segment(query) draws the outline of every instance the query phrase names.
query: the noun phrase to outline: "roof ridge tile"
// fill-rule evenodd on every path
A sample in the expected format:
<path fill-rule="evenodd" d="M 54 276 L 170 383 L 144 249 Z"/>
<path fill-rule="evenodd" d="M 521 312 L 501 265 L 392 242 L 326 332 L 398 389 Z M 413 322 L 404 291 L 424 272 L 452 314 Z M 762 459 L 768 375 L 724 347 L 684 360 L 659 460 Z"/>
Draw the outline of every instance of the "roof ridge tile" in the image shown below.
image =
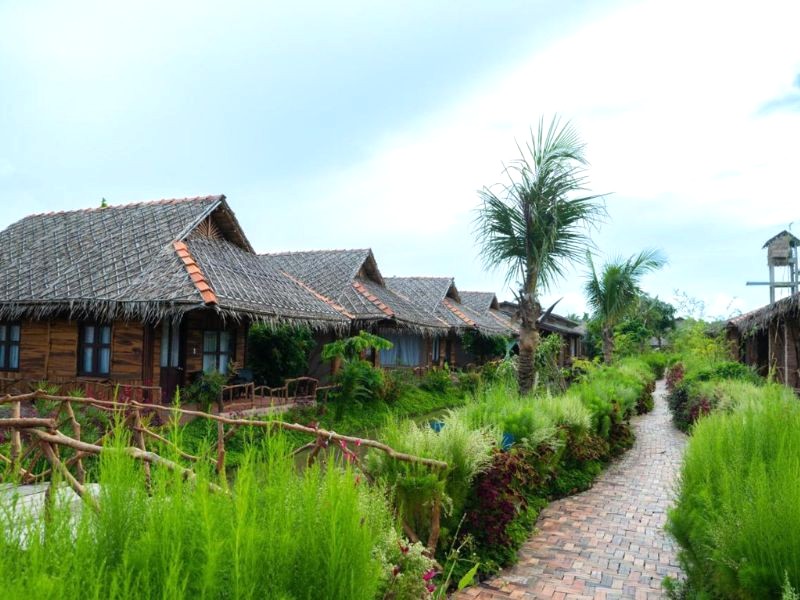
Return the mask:
<path fill-rule="evenodd" d="M 208 280 L 203 274 L 190 252 L 185 242 L 179 241 L 175 241 L 172 246 L 181 260 L 192 282 L 206 304 L 209 305 L 218 304 L 218 300 L 216 295 Z"/>
<path fill-rule="evenodd" d="M 363 296 L 378 308 L 385 314 L 390 317 L 394 317 L 395 315 L 394 311 L 373 294 L 368 291 L 359 281 L 352 282 L 352 286 L 357 292 Z"/>

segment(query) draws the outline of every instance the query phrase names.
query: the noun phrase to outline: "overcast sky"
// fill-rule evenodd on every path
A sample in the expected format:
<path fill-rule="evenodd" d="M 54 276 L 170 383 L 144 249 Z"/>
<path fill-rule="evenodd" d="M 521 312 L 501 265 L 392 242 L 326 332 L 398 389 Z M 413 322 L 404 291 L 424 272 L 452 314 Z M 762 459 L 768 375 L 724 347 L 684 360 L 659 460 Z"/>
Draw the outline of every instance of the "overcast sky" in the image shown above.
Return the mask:
<path fill-rule="evenodd" d="M 472 231 L 479 188 L 500 181 L 503 164 L 517 157 L 515 140 L 524 142 L 541 115 L 571 119 L 587 144 L 592 192 L 607 193 L 608 220 L 593 234 L 601 257 L 632 254 L 647 246 L 663 249 L 670 266 L 644 281 L 645 290 L 671 302 L 676 289 L 705 302 L 705 317 L 724 316 L 767 303 L 767 288 L 744 287 L 745 281 L 768 277 L 763 242 L 795 221 L 793 232 L 800 236 L 800 39 L 800 2 L 576 0 L 559 1 L 363 2 L 16 2 L 0 0 L 0 229 L 29 213 L 97 206 L 103 196 L 111 203 L 224 193 L 257 251 L 372 247 L 384 275 L 449 275 L 460 289 L 487 289 L 509 298 L 502 272 L 483 271 Z M 583 312 L 581 267 L 547 294 L 544 301 L 564 297 L 558 312 Z"/>

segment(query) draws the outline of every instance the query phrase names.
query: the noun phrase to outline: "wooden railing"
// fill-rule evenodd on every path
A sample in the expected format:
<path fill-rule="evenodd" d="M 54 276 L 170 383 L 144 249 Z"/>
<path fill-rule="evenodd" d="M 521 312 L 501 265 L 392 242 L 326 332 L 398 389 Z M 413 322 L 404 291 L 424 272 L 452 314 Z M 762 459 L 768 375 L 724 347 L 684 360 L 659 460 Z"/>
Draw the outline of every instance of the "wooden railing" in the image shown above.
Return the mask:
<path fill-rule="evenodd" d="M 227 385 L 223 386 L 220 392 L 218 400 L 221 409 L 226 401 L 230 403 L 235 401 L 240 402 L 254 402 L 255 396 L 255 385 L 251 381 L 250 383 L 246 383 Z"/>

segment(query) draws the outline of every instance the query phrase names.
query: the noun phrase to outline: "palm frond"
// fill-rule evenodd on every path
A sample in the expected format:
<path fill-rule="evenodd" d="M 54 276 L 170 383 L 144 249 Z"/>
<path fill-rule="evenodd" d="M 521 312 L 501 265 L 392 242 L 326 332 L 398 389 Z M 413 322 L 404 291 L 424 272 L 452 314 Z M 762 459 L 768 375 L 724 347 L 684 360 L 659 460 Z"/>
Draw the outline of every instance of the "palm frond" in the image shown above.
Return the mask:
<path fill-rule="evenodd" d="M 517 282 L 522 292 L 535 296 L 540 288 L 547 289 L 562 276 L 567 263 L 583 261 L 585 249 L 592 247 L 589 230 L 606 214 L 601 195 L 582 195 L 586 188 L 584 146 L 570 123 L 562 124 L 556 116 L 547 127 L 541 118 L 536 132 L 531 131 L 531 138 L 524 148 L 518 147 L 521 156 L 505 169 L 509 180 L 496 191 L 488 187 L 478 191 L 482 203 L 476 218 L 476 228 L 484 262 L 488 268 L 506 267 L 506 282 Z"/>

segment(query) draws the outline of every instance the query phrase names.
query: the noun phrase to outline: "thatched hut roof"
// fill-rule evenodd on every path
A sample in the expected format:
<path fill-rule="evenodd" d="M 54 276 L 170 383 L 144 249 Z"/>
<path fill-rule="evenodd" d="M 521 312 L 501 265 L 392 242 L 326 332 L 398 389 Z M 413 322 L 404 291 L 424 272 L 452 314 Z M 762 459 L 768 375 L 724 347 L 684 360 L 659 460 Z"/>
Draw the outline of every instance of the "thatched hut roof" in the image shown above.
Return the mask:
<path fill-rule="evenodd" d="M 441 334 L 448 326 L 427 311 L 416 302 L 397 294 L 387 286 L 370 249 L 353 249 L 349 250 L 321 250 L 264 254 L 259 258 L 271 268 L 289 275 L 345 310 L 351 317 L 355 327 L 396 326 L 423 334 Z"/>
<path fill-rule="evenodd" d="M 0 319 L 43 318 L 66 316 L 70 318 L 129 319 L 155 322 L 164 318 L 179 318 L 183 313 L 200 308 L 211 309 L 225 317 L 304 324 L 317 328 L 342 329 L 348 322 L 342 314 L 288 278 L 263 267 L 222 195 L 160 201 L 27 216 L 0 233 Z"/>
<path fill-rule="evenodd" d="M 767 240 L 762 247 L 762 249 L 766 249 L 775 241 L 782 238 L 788 238 L 789 242 L 794 246 L 800 246 L 800 240 L 790 232 L 786 230 L 784 230 Z"/>
<path fill-rule="evenodd" d="M 387 286 L 398 294 L 425 308 L 429 313 L 446 323 L 450 329 L 457 333 L 462 333 L 469 330 L 476 330 L 489 335 L 513 335 L 515 331 L 504 323 L 492 318 L 484 312 L 474 310 L 463 302 L 461 295 L 455 285 L 453 278 L 443 277 L 386 277 Z"/>
<path fill-rule="evenodd" d="M 519 334 L 519 328 L 518 324 L 514 322 L 513 317 L 500 309 L 500 304 L 496 296 L 493 292 L 472 291 L 461 291 L 460 293 L 463 304 L 472 310 L 486 316 L 490 320 L 498 325 L 504 331 L 503 335 L 508 335 L 515 336 Z"/>
<path fill-rule="evenodd" d="M 726 326 L 741 335 L 746 337 L 768 328 L 770 323 L 778 319 L 800 319 L 800 293 L 798 293 L 758 309 L 742 314 L 727 321 Z"/>
<path fill-rule="evenodd" d="M 586 334 L 586 326 L 556 313 L 552 312 L 541 316 L 536 327 L 545 331 L 559 333 L 563 335 L 582 337 Z M 505 301 L 500 303 L 500 312 L 505 315 L 515 323 L 515 327 L 518 319 L 517 314 L 518 307 L 517 303 Z"/>

